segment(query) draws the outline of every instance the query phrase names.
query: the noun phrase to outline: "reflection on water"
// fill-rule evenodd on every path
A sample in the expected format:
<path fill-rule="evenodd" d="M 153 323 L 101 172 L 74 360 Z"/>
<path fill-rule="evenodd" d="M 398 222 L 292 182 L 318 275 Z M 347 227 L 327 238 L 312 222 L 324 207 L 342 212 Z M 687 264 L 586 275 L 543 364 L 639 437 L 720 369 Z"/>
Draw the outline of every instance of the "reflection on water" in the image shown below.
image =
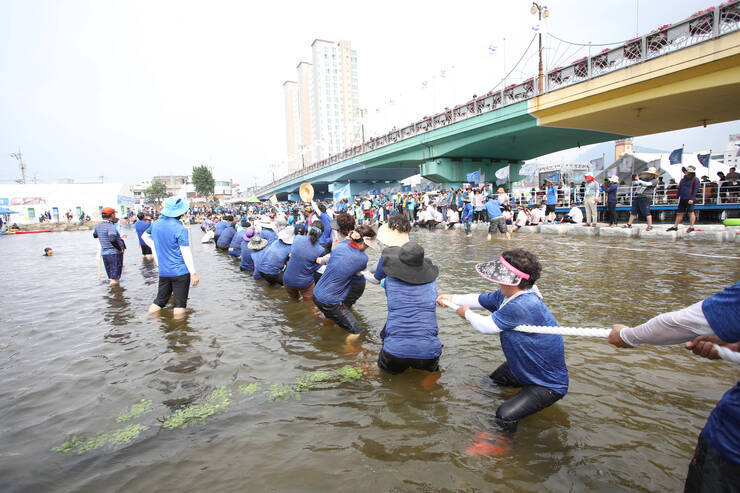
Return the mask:
<path fill-rule="evenodd" d="M 133 252 L 126 255 L 121 287 L 96 281 L 95 243 L 87 232 L 0 237 L 0 253 L 13 264 L 0 272 L 0 411 L 3 442 L 0 470 L 4 490 L 180 490 L 183 483 L 202 491 L 263 490 L 346 490 L 349 482 L 361 489 L 406 491 L 427 490 L 673 490 L 680 489 L 696 438 L 715 402 L 740 377 L 737 367 L 698 359 L 679 348 L 643 348 L 620 352 L 599 340 L 566 338 L 566 355 L 571 374 L 571 392 L 555 405 L 523 421 L 503 457 L 468 454 L 477 437 L 489 432 L 496 407 L 516 390 L 493 387 L 483 377 L 504 361 L 497 338 L 477 334 L 450 310 L 437 310 L 443 348 L 440 376 L 417 371 L 391 376 L 378 371 L 376 362 L 386 310 L 383 290 L 370 285 L 354 310 L 367 329 L 359 346 L 346 345 L 343 332 L 320 315 L 312 304 L 291 302 L 283 290 L 253 281 L 232 258 L 198 242 L 199 232 L 194 229 L 194 254 L 202 282 L 192 290 L 186 318 L 173 320 L 171 307 L 154 318 L 145 312 L 157 292 L 157 270 Z M 518 235 L 510 242 L 486 241 L 483 231 L 470 240 L 457 232 L 412 232 L 440 268 L 439 292 L 481 292 L 492 287 L 473 272 L 474 263 L 494 257 L 507 247 L 527 247 L 539 256 L 545 269 L 538 284 L 560 325 L 602 326 L 617 322 L 638 323 L 660 312 L 681 308 L 740 278 L 737 246 Z M 72 435 L 88 438 L 118 428 L 116 417 L 142 399 L 152 400 L 152 409 L 139 420 L 149 428 L 125 445 L 95 449 L 82 455 L 50 452 Z M 206 420 L 170 430 L 159 425 L 174 412 L 205 402 L 221 387 L 232 393 L 228 405 Z M 366 370 L 361 380 L 314 385 L 299 394 L 273 398 L 308 375 L 339 370 L 347 364 Z M 57 254 L 49 259 L 39 256 L 44 246 L 52 246 Z"/>

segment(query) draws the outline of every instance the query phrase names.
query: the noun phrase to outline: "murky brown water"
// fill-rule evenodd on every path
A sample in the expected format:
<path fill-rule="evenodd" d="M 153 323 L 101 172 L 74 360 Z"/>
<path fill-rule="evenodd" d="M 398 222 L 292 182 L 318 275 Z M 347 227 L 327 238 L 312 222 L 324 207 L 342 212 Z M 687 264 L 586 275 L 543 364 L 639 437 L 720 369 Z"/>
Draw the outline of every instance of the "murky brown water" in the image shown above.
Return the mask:
<path fill-rule="evenodd" d="M 737 366 L 698 359 L 680 348 L 644 348 L 621 352 L 599 340 L 566 338 L 566 355 L 571 377 L 571 392 L 554 406 L 522 422 L 510 453 L 503 457 L 469 456 L 466 451 L 478 432 L 487 430 L 496 407 L 514 391 L 479 387 L 479 380 L 504 360 L 497 337 L 479 335 L 451 311 L 439 309 L 443 373 L 437 385 L 425 385 L 422 371 L 388 377 L 375 368 L 386 303 L 381 289 L 369 286 L 354 310 L 368 329 L 359 352 L 345 346 L 343 332 L 315 315 L 312 305 L 290 302 L 285 293 L 243 275 L 234 261 L 205 244 L 193 248 L 202 284 L 191 291 L 190 312 L 186 320 L 152 319 L 145 312 L 156 292 L 156 272 L 133 253 L 126 256 L 122 286 L 115 290 L 96 280 L 95 243 L 89 232 L 0 237 L 0 408 L 0 491 L 485 491 L 680 490 L 696 438 L 714 404 L 740 376 Z M 531 248 L 546 265 L 539 286 L 560 325 L 603 326 L 616 322 L 637 323 L 663 311 L 681 308 L 740 279 L 737 246 L 521 235 L 505 245 Z M 474 273 L 473 263 L 499 254 L 503 241 L 486 243 L 483 231 L 470 241 L 458 232 L 411 233 L 440 267 L 439 292 L 476 292 L 493 287 Z M 359 380 L 319 384 L 295 397 L 272 401 L 276 384 L 291 384 L 311 372 L 336 370 L 346 365 L 365 366 L 369 373 Z M 213 390 L 222 387 L 233 394 L 208 420 L 170 429 L 159 426 L 180 404 L 205 402 Z M 51 451 L 75 434 L 83 441 L 134 423 L 149 427 L 127 442 L 95 448 L 85 453 Z M 152 410 L 121 424 L 115 419 L 141 399 L 152 400 Z M 44 246 L 52 246 L 58 254 L 50 259 L 40 256 Z M 262 385 L 254 394 L 239 392 L 252 382 Z"/>

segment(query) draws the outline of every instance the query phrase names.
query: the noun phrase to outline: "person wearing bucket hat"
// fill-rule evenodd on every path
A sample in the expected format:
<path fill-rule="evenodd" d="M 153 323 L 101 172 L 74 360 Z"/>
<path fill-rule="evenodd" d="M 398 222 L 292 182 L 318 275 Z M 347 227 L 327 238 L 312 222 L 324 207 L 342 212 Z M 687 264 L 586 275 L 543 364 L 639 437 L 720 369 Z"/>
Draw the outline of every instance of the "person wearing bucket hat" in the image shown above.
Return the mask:
<path fill-rule="evenodd" d="M 254 228 L 249 227 L 241 234 L 242 240 L 240 247 L 240 254 L 241 258 L 240 263 L 240 271 L 250 271 L 254 270 L 254 264 L 251 256 L 253 250 L 248 249 L 248 245 L 255 236 L 256 232 Z"/>
<path fill-rule="evenodd" d="M 324 254 L 324 247 L 320 245 L 319 239 L 323 233 L 323 222 L 315 221 L 310 227 L 307 235 L 298 235 L 294 238 L 285 272 L 283 278 L 284 286 L 291 299 L 298 301 L 302 297 L 304 301 L 310 301 L 313 296 L 313 292 L 315 285 L 314 272 L 321 266 L 315 261 Z"/>
<path fill-rule="evenodd" d="M 106 207 L 100 210 L 103 221 L 94 227 L 93 236 L 100 242 L 100 255 L 109 279 L 109 284 L 114 285 L 119 284 L 122 273 L 123 259 L 123 255 L 126 248 L 125 243 L 113 221 L 116 213 L 115 209 Z"/>
<path fill-rule="evenodd" d="M 259 267 L 259 274 L 271 285 L 278 284 L 283 285 L 283 270 L 289 257 L 294 238 L 294 228 L 284 228 L 278 235 L 278 240 L 268 246 Z"/>
<path fill-rule="evenodd" d="M 270 217 L 266 216 L 261 216 L 259 223 L 260 229 L 258 233 L 259 236 L 267 241 L 269 245 L 277 240 L 277 227 L 274 221 Z"/>
<path fill-rule="evenodd" d="M 521 391 L 504 402 L 496 411 L 495 423 L 505 431 L 514 432 L 520 420 L 553 404 L 567 394 L 569 382 L 562 336 L 520 332 L 512 330 L 519 325 L 558 326 L 557 321 L 543 302 L 535 284 L 541 273 L 541 267 L 535 255 L 523 249 L 503 251 L 499 259 L 476 265 L 476 272 L 482 277 L 499 285 L 501 289 L 490 293 L 463 295 L 440 295 L 436 301 L 441 305 L 451 302 L 461 306 L 457 311 L 460 317 L 468 320 L 477 331 L 487 334 L 499 334 L 502 349 L 506 360 L 489 377 L 491 382 L 499 386 L 522 387 Z M 484 308 L 493 313 L 489 318 L 473 313 L 469 308 Z"/>
<path fill-rule="evenodd" d="M 383 344 L 378 360 L 378 366 L 385 371 L 395 374 L 401 373 L 410 367 L 433 372 L 439 370 L 439 359 L 442 349 L 442 345 L 438 337 L 438 327 L 435 304 L 437 296 L 436 281 L 440 270 L 430 260 L 425 258 L 423 249 L 419 244 L 410 241 L 401 246 L 392 246 L 383 250 L 382 271 L 385 275 L 383 283 L 386 292 L 388 313 L 384 327 L 380 334 Z"/>
<path fill-rule="evenodd" d="M 196 287 L 199 282 L 190 247 L 188 230 L 181 223 L 180 218 L 188 212 L 189 206 L 187 202 L 178 197 L 171 197 L 166 200 L 159 219 L 153 223 L 143 236 L 153 243 L 159 270 L 159 283 L 157 296 L 149 307 L 149 313 L 157 313 L 166 306 L 170 298 L 174 295 L 174 308 L 173 315 L 176 319 L 184 316 L 190 287 Z"/>
<path fill-rule="evenodd" d="M 325 316 L 335 322 L 339 327 L 351 333 L 347 339 L 351 341 L 358 338 L 363 329 L 350 311 L 345 301 L 350 291 L 353 278 L 367 267 L 368 257 L 364 252 L 370 244 L 365 239 L 371 240 L 377 235 L 370 226 L 362 225 L 349 232 L 348 240 L 337 244 L 333 249 L 325 271 L 316 284 L 313 294 L 313 302 Z"/>
<path fill-rule="evenodd" d="M 609 184 L 605 190 L 607 202 L 607 207 L 609 219 L 609 227 L 617 227 L 617 215 L 616 211 L 617 199 L 617 195 L 619 184 L 619 177 L 615 175 L 609 178 Z"/>
<path fill-rule="evenodd" d="M 646 217 L 648 226 L 645 231 L 649 231 L 653 229 L 650 207 L 653 195 L 658 182 L 657 178 L 658 174 L 656 167 L 651 167 L 634 177 L 633 182 L 633 200 L 629 219 L 627 224 L 622 227 L 627 228 L 631 228 L 639 213 Z M 645 177 L 644 181 L 640 176 Z"/>
<path fill-rule="evenodd" d="M 246 247 L 252 251 L 251 258 L 253 265 L 253 277 L 256 281 L 265 279 L 260 275 L 259 271 L 262 260 L 269 244 L 268 241 L 256 234 Z"/>
<path fill-rule="evenodd" d="M 679 200 L 677 208 L 676 218 L 673 226 L 667 229 L 667 231 L 677 231 L 680 224 L 681 224 L 686 213 L 689 214 L 690 225 L 686 232 L 690 233 L 694 231 L 694 226 L 696 219 L 696 215 L 694 211 L 694 205 L 700 186 L 700 180 L 695 176 L 696 166 L 689 165 L 684 168 L 684 175 L 678 185 L 678 196 Z"/>

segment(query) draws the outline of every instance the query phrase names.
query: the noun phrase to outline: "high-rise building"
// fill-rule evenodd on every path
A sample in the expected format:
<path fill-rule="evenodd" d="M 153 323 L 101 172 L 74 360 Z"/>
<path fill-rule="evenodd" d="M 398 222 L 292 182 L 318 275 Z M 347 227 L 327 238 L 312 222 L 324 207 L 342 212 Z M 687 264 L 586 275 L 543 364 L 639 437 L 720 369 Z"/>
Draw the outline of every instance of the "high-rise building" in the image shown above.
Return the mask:
<path fill-rule="evenodd" d="M 312 63 L 300 62 L 297 68 L 297 82 L 285 82 L 284 93 L 286 110 L 287 148 L 290 166 L 292 170 L 340 152 L 347 148 L 360 143 L 359 99 L 357 69 L 357 56 L 349 41 L 335 42 L 317 39 L 312 44 Z M 297 106 L 297 119 L 293 112 Z"/>

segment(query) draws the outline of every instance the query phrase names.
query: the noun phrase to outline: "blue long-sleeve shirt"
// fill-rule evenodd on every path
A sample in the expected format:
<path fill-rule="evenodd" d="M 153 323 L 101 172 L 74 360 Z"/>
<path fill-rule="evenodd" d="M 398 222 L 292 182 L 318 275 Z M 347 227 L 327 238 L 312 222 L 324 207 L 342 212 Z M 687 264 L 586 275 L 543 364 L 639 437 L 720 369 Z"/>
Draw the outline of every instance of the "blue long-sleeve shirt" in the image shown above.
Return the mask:
<path fill-rule="evenodd" d="M 93 237 L 99 240 L 101 247 L 101 255 L 106 255 L 122 253 L 125 248 L 125 244 L 119 234 L 115 226 L 112 222 L 105 220 L 95 226 L 93 233 Z"/>
<path fill-rule="evenodd" d="M 698 178 L 694 176 L 690 179 L 685 177 L 680 180 L 678 187 L 678 197 L 681 199 L 695 201 L 696 199 L 697 193 L 700 187 L 700 182 Z"/>

